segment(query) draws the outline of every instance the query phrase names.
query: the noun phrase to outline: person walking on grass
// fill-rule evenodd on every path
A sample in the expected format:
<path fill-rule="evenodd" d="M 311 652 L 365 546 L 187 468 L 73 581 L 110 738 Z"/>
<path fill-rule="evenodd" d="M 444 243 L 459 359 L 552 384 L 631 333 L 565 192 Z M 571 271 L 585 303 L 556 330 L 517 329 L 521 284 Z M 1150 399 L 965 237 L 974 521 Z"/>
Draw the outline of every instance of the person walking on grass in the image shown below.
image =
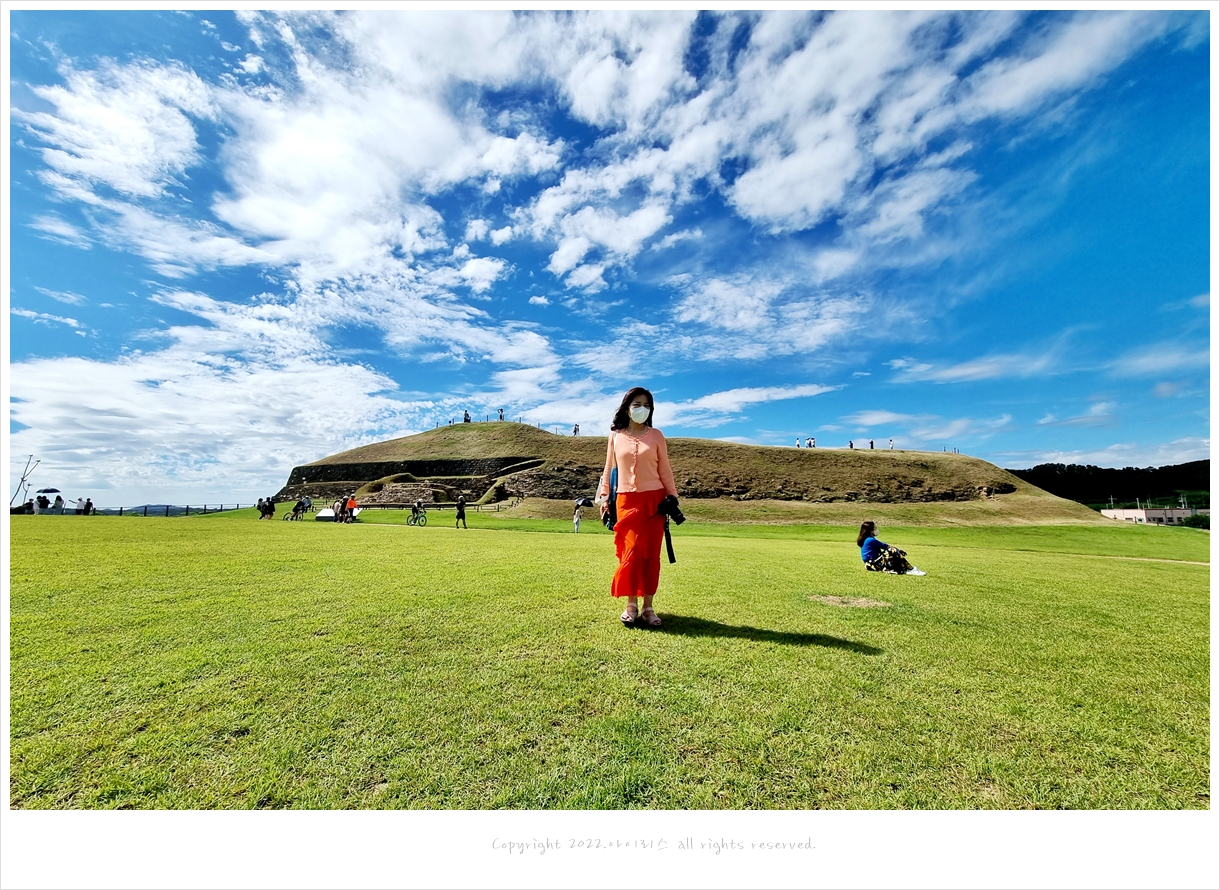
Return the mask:
<path fill-rule="evenodd" d="M 461 523 L 462 528 L 467 528 L 466 521 L 466 504 L 464 495 L 459 495 L 456 506 L 455 529 L 458 527 L 458 523 Z"/>
<path fill-rule="evenodd" d="M 582 507 L 578 501 L 575 506 L 573 517 L 574 533 L 579 533 L 582 514 Z"/>
<path fill-rule="evenodd" d="M 625 626 L 660 627 L 662 622 L 653 609 L 653 600 L 659 584 L 661 545 L 664 537 L 665 517 L 657 512 L 662 499 L 677 492 L 663 434 L 652 426 L 654 403 L 652 394 L 644 387 L 634 387 L 626 393 L 613 419 L 604 469 L 597 495 L 604 522 L 611 511 L 608 503 L 611 471 L 617 469 L 616 521 L 614 527 L 615 547 L 619 565 L 612 579 L 611 595 L 627 598 L 627 606 L 620 618 Z"/>

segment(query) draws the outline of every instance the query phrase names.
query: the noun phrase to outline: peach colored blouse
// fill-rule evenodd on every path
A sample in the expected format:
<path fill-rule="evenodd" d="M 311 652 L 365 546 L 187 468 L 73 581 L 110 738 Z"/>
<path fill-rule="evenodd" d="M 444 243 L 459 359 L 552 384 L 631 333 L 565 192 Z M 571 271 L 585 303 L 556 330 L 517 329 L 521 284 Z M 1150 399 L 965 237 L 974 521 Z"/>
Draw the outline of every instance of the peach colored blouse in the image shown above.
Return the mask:
<path fill-rule="evenodd" d="M 617 458 L 619 492 L 639 492 L 663 489 L 668 493 L 677 496 L 677 491 L 668 457 L 665 438 L 659 429 L 651 428 L 638 437 L 624 430 L 615 431 L 608 440 L 606 461 L 597 498 L 608 497 L 610 472 L 615 467 Z"/>

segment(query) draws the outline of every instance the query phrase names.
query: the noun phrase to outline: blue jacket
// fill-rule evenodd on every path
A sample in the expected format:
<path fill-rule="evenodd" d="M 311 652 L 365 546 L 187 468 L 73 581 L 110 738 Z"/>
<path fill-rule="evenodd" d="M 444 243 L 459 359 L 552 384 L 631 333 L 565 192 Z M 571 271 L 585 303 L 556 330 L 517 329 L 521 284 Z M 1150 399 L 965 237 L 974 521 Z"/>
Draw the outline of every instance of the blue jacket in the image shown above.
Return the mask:
<path fill-rule="evenodd" d="M 867 563 L 876 558 L 884 548 L 888 546 L 874 537 L 867 537 L 861 547 L 861 552 L 862 560 Z"/>

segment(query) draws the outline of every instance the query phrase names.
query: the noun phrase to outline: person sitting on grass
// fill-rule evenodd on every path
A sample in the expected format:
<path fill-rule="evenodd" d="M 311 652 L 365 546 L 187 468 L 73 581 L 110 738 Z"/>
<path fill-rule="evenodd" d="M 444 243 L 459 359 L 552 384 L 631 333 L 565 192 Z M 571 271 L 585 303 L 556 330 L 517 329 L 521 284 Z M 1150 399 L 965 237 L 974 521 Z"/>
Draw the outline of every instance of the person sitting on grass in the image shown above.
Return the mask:
<path fill-rule="evenodd" d="M 906 552 L 898 548 L 880 541 L 876 536 L 876 526 L 872 520 L 862 522 L 856 543 L 861 549 L 861 555 L 867 570 L 897 574 L 925 574 L 910 563 L 906 558 Z"/>

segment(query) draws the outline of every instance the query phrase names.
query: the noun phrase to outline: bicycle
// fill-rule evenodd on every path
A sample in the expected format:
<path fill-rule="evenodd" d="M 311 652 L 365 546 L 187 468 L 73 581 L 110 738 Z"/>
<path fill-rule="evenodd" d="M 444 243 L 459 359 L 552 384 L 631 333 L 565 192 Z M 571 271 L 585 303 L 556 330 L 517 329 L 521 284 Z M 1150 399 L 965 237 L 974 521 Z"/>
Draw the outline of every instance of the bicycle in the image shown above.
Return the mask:
<path fill-rule="evenodd" d="M 416 514 L 411 514 L 406 521 L 406 525 L 423 527 L 427 525 L 427 515 L 425 511 L 421 510 Z"/>

